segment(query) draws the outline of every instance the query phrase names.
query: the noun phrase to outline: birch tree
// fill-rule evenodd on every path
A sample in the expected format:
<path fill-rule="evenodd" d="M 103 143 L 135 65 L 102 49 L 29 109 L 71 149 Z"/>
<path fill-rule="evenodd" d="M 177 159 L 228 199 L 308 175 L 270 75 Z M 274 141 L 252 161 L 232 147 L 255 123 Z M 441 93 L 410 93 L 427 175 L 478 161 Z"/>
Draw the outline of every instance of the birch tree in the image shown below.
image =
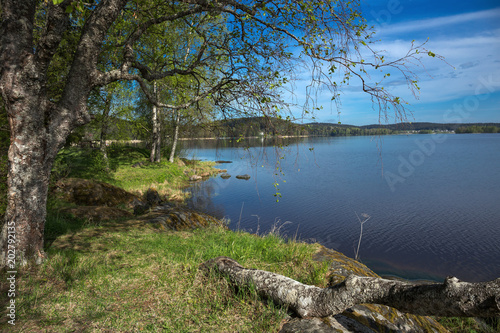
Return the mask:
<path fill-rule="evenodd" d="M 400 98 L 393 96 L 367 73 L 370 68 L 377 71 L 400 70 L 411 89 L 416 89 L 416 78 L 410 69 L 426 51 L 415 45 L 408 45 L 408 52 L 403 58 L 387 61 L 377 52 L 372 42 L 376 39 L 363 19 L 358 1 L 241 0 L 87 0 L 55 0 L 49 1 L 27 0 L 0 0 L 1 12 L 0 41 L 0 90 L 9 121 L 11 139 L 8 156 L 8 203 L 0 238 L 0 265 L 10 267 L 43 262 L 46 258 L 43 241 L 49 180 L 54 159 L 72 130 L 89 122 L 91 117 L 86 103 L 92 89 L 123 80 L 135 81 L 154 105 L 171 109 L 184 109 L 208 98 L 226 117 L 241 114 L 279 115 L 290 105 L 282 97 L 284 85 L 305 69 L 300 64 L 309 64 L 311 81 L 306 94 L 305 111 L 314 109 L 314 88 L 326 87 L 336 99 L 343 83 L 356 79 L 365 93 L 379 108 L 382 115 L 392 113 L 396 117 L 405 117 L 405 104 Z M 149 38 L 166 39 L 169 35 L 155 36 L 172 22 L 187 26 L 200 41 L 193 46 L 187 61 L 182 60 L 185 54 L 159 52 L 160 66 L 153 68 L 139 55 Z M 184 103 L 174 105 L 159 102 L 146 83 L 177 76 L 190 77 L 194 83 L 194 94 Z M 69 58 L 60 71 L 53 71 L 62 54 Z M 344 78 L 337 82 L 337 72 Z M 227 65 L 219 66 L 222 58 Z"/>

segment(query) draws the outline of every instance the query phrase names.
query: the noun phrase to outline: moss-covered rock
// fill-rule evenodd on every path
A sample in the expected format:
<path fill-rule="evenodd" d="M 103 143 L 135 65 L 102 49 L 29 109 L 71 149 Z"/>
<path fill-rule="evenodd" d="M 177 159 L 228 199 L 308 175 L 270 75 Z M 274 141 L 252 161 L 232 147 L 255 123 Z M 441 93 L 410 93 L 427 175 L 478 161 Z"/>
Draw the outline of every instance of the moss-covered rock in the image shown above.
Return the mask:
<path fill-rule="evenodd" d="M 212 225 L 225 226 L 223 222 L 209 215 L 185 208 L 186 207 L 178 207 L 167 205 L 158 206 L 158 207 L 148 214 L 147 214 L 140 218 L 157 229 L 166 230 L 186 230 L 207 227 Z"/>
<path fill-rule="evenodd" d="M 66 201 L 82 206 L 101 206 L 116 207 L 120 206 L 128 208 L 132 208 L 142 201 L 139 197 L 118 187 L 102 182 L 91 180 L 75 178 L 69 178 L 58 181 L 55 185 L 54 192 Z"/>
<path fill-rule="evenodd" d="M 103 221 L 114 220 L 124 218 L 129 218 L 133 216 L 131 213 L 123 209 L 118 208 L 114 207 L 98 206 L 76 206 L 78 207 L 65 208 L 60 211 L 66 213 L 73 215 L 78 218 L 83 219 L 90 221 L 97 222 Z"/>
<path fill-rule="evenodd" d="M 305 319 L 295 318 L 284 325 L 280 333 L 307 332 L 357 332 L 362 333 L 389 332 L 393 333 L 400 332 L 425 333 L 432 332 L 449 332 L 433 319 L 429 317 L 420 316 L 402 313 L 396 309 L 382 305 L 370 304 L 361 304 L 353 307 L 340 314 L 321 319 L 315 318 Z M 353 274 L 361 276 L 379 277 L 376 274 L 363 264 L 336 251 L 321 246 L 318 252 L 314 255 L 314 259 L 322 262 L 327 261 L 329 264 L 329 285 L 333 285 L 343 281 L 349 275 Z"/>

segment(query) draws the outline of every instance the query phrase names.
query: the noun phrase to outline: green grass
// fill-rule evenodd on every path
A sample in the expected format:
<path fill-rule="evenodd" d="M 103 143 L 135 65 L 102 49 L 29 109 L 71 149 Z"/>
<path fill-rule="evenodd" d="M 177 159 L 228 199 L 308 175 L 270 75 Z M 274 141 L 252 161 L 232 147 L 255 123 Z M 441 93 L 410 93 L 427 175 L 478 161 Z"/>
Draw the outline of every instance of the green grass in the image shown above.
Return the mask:
<path fill-rule="evenodd" d="M 236 289 L 225 280 L 215 276 L 207 276 L 197 268 L 206 260 L 222 255 L 232 257 L 244 266 L 268 270 L 289 276 L 304 283 L 324 285 L 327 266 L 310 260 L 316 246 L 287 240 L 271 233 L 261 237 L 242 232 L 234 232 L 218 227 L 186 232 L 160 232 L 131 221 L 105 224 L 101 226 L 83 226 L 78 222 L 48 248 L 49 260 L 41 267 L 18 274 L 17 321 L 13 330 L 20 332 L 99 332 L 103 331 L 124 332 L 140 331 L 151 332 L 277 332 L 281 322 L 287 315 L 287 310 L 260 299 L 252 289 Z M 4 325 L 6 316 L 2 316 L 1 321 Z M 49 219 L 49 225 L 55 222 Z"/>
<path fill-rule="evenodd" d="M 149 163 L 149 153 L 146 149 L 127 146 L 112 146 L 108 149 L 109 169 L 106 166 L 98 149 L 72 147 L 61 150 L 57 158 L 52 171 L 53 181 L 67 177 L 90 179 L 106 182 L 132 192 L 139 195 L 144 194 L 148 188 L 154 188 L 162 195 L 174 201 L 183 201 L 187 194 L 183 190 L 189 183 L 189 175 L 207 173 L 213 174 L 217 171 L 213 167 L 216 163 L 208 162 L 190 161 L 188 166 L 178 158 L 173 164 L 164 159 L 161 163 Z M 132 167 L 137 163 L 142 163 L 141 167 Z"/>
<path fill-rule="evenodd" d="M 436 318 L 439 323 L 445 327 L 451 332 L 456 333 L 495 333 L 500 332 L 500 318 L 487 318 L 487 320 L 471 318 L 444 317 L 440 318 Z"/>

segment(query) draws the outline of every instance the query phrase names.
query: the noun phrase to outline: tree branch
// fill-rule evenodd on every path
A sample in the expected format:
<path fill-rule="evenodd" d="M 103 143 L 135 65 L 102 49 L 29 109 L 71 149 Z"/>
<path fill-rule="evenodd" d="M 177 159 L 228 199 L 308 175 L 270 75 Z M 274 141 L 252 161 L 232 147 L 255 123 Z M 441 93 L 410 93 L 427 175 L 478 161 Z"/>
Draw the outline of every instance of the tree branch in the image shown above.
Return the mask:
<path fill-rule="evenodd" d="M 57 51 L 57 49 L 63 37 L 65 32 L 69 26 L 69 14 L 65 13 L 66 8 L 70 1 L 67 1 L 58 6 L 54 5 L 51 1 L 46 4 L 47 8 L 47 18 L 44 30 L 36 48 L 36 61 L 40 69 L 41 74 L 46 72 L 53 57 Z"/>
<path fill-rule="evenodd" d="M 169 15 L 164 16 L 149 20 L 141 24 L 139 28 L 136 30 L 127 38 L 123 44 L 116 45 L 118 47 L 122 47 L 127 45 L 131 46 L 138 41 L 143 34 L 151 27 L 165 22 L 169 22 L 173 21 L 206 11 L 208 9 L 205 3 L 205 6 L 194 7 Z"/>
<path fill-rule="evenodd" d="M 76 49 L 75 56 L 68 75 L 67 80 L 63 94 L 59 104 L 60 110 L 71 110 L 70 113 L 64 112 L 65 115 L 73 114 L 71 122 L 74 126 L 81 125 L 89 121 L 89 116 L 86 107 L 87 97 L 93 87 L 97 85 L 101 75 L 97 68 L 98 59 L 102 44 L 105 39 L 106 33 L 126 4 L 127 0 L 109 0 L 100 2 L 85 23 L 82 32 L 80 40 Z M 65 116 L 55 119 L 56 126 Z"/>
<path fill-rule="evenodd" d="M 314 286 L 306 285 L 284 276 L 266 271 L 245 268 L 231 258 L 225 257 L 218 257 L 201 264 L 199 268 L 209 271 L 214 270 L 229 277 L 232 282 L 239 286 L 252 285 L 261 296 L 272 299 L 276 303 L 285 305 L 302 317 L 324 317 L 338 314 L 357 304 L 372 303 L 390 306 L 404 312 L 420 315 L 475 317 L 491 317 L 500 316 L 500 278 L 489 282 L 477 283 L 469 283 L 460 281 L 454 277 L 447 278 L 444 283 L 426 284 L 417 285 L 409 282 L 404 282 L 372 277 L 349 276 L 342 282 L 329 288 L 321 288 Z"/>

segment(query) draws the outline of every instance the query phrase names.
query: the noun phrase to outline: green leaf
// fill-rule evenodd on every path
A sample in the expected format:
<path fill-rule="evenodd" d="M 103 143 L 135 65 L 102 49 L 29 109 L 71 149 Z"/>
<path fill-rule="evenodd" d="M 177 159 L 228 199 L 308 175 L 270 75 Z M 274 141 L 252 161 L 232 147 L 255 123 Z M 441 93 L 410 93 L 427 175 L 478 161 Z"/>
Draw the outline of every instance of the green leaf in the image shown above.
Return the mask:
<path fill-rule="evenodd" d="M 430 51 L 428 53 L 429 56 L 434 57 L 436 56 L 435 53 L 434 53 Z"/>

